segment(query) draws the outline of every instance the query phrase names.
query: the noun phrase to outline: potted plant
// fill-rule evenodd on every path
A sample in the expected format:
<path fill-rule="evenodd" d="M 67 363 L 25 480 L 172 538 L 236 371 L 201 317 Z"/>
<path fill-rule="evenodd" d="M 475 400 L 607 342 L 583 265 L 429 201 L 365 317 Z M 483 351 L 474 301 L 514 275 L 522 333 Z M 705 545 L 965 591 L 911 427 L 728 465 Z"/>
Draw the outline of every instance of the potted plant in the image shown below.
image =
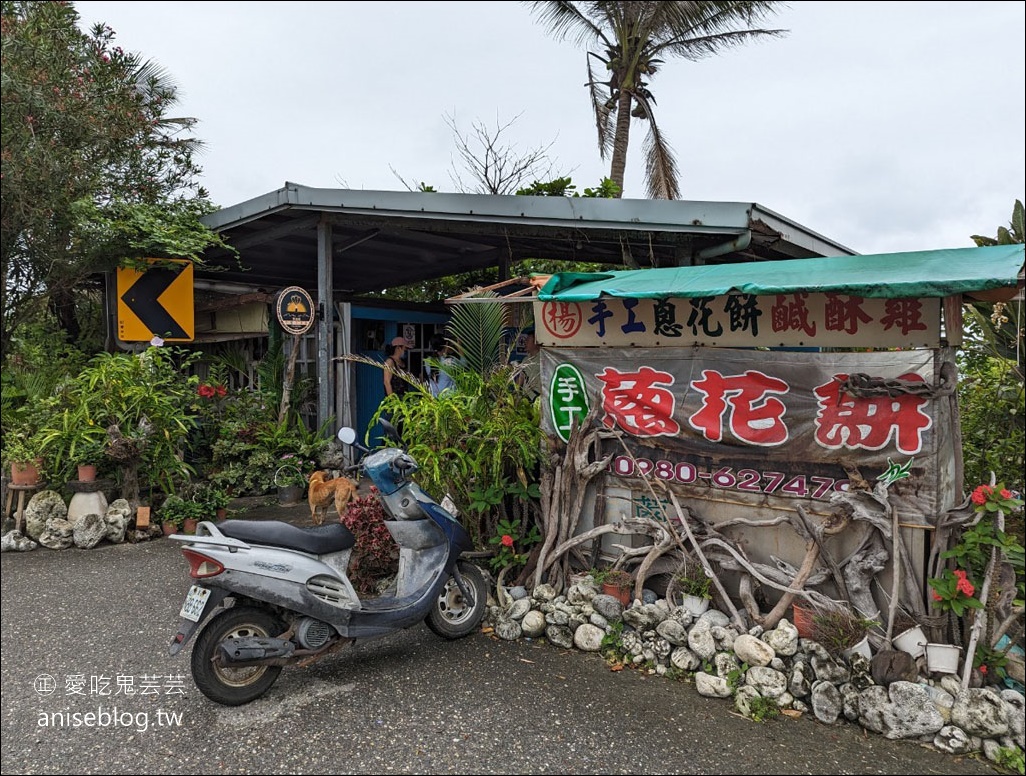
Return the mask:
<path fill-rule="evenodd" d="M 676 605 L 682 606 L 695 616 L 699 616 L 707 610 L 710 604 L 711 594 L 711 580 L 705 573 L 703 566 L 695 556 L 688 554 L 682 557 L 681 563 L 672 575 L 667 587 L 667 598 Z"/>
<path fill-rule="evenodd" d="M 78 441 L 74 447 L 68 451 L 68 458 L 77 468 L 77 477 L 80 482 L 90 482 L 96 479 L 98 466 L 104 455 L 105 446 L 101 438 L 87 437 Z"/>
<path fill-rule="evenodd" d="M 821 609 L 813 617 L 813 640 L 817 641 L 830 652 L 849 658 L 856 653 L 862 654 L 869 660 L 872 656 L 868 643 L 868 631 L 876 625 L 876 621 L 868 619 L 845 607 Z"/>
<path fill-rule="evenodd" d="M 307 480 L 301 468 L 294 463 L 286 462 L 277 469 L 274 476 L 274 482 L 278 489 L 278 499 L 280 504 L 287 505 L 298 503 L 302 499 Z"/>
<path fill-rule="evenodd" d="M 231 497 L 228 491 L 211 482 L 200 483 L 193 500 L 201 505 L 205 517 L 215 516 L 219 520 L 225 519 L 227 515 L 227 507 L 231 501 Z"/>
<path fill-rule="evenodd" d="M 593 570 L 592 575 L 600 586 L 603 593 L 615 597 L 626 607 L 631 601 L 630 589 L 632 584 L 631 576 L 626 570 L 612 568 L 603 570 Z"/>
<path fill-rule="evenodd" d="M 166 497 L 158 512 L 162 525 L 171 525 L 177 530 L 182 530 L 186 533 L 193 533 L 198 522 L 204 515 L 204 506 L 200 503 L 193 500 L 184 498 L 174 493 Z M 167 528 L 164 533 L 168 533 Z"/>
<path fill-rule="evenodd" d="M 42 450 L 37 436 L 29 432 L 26 427 L 9 431 L 4 435 L 3 452 L 3 460 L 11 466 L 11 485 L 29 486 L 38 484 L 42 478 L 44 462 Z"/>

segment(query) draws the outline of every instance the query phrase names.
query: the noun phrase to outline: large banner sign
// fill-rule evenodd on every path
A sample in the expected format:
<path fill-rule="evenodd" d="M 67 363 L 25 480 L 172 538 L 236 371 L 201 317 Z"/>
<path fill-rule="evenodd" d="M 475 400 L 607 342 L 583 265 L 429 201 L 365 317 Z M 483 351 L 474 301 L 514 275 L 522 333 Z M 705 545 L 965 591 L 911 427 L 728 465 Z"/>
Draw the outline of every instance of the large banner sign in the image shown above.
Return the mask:
<path fill-rule="evenodd" d="M 810 507 L 849 487 L 849 472 L 855 471 L 871 485 L 885 472 L 905 471 L 889 490 L 903 520 L 924 525 L 924 515 L 936 515 L 941 501 L 938 484 L 941 473 L 950 474 L 952 455 L 950 396 L 938 390 L 941 351 L 926 350 L 859 353 L 800 352 L 711 348 L 542 348 L 543 428 L 566 441 L 572 425 L 598 403 L 602 425 L 620 431 L 630 453 L 615 454 L 606 476 L 640 493 L 640 478 L 646 475 L 665 481 L 690 498 L 706 498 L 752 507 L 802 500 Z"/>
<path fill-rule="evenodd" d="M 938 347 L 940 343 L 940 298 L 911 299 L 866 298 L 842 294 L 801 292 L 767 296 L 740 294 L 704 297 L 661 299 L 603 298 L 587 302 L 545 302 L 536 304 L 536 338 L 543 346 L 614 346 L 618 347 L 657 346 L 685 347 L 695 345 L 723 347 Z"/>

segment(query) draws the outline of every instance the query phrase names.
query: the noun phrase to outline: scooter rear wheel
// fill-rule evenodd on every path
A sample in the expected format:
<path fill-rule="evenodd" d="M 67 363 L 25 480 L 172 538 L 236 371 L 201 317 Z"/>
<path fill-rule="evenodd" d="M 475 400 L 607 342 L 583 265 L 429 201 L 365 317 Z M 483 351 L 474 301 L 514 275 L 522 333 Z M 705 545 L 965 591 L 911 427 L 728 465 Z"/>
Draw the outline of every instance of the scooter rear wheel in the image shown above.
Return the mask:
<path fill-rule="evenodd" d="M 234 706 L 246 704 L 262 696 L 273 684 L 282 670 L 282 666 L 245 666 L 235 667 L 223 666 L 215 660 L 219 644 L 227 638 L 236 637 L 274 638 L 283 630 L 274 617 L 267 612 L 253 607 L 232 607 L 217 614 L 206 625 L 197 640 L 191 655 L 191 667 L 195 683 L 202 693 L 210 699 L 223 705 Z"/>
<path fill-rule="evenodd" d="M 449 579 L 427 617 L 426 624 L 436 634 L 447 639 L 456 639 L 464 637 L 475 631 L 483 618 L 487 601 L 488 589 L 482 572 L 473 564 L 463 561 L 458 561 L 458 568 L 464 583 L 473 597 L 471 601 L 465 598 L 453 577 Z"/>

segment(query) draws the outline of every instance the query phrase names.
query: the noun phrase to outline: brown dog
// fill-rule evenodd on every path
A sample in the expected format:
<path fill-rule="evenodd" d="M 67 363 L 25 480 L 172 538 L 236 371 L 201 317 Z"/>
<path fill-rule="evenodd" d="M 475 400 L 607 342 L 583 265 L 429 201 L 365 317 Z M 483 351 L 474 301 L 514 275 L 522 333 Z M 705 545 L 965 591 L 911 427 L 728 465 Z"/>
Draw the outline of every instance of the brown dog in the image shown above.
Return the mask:
<path fill-rule="evenodd" d="M 357 487 L 356 483 L 345 477 L 338 477 L 329 479 L 326 471 L 320 470 L 313 473 L 309 479 L 308 500 L 311 510 L 311 520 L 316 525 L 322 525 L 327 515 L 328 508 L 333 502 L 337 511 L 340 515 L 347 504 L 356 497 Z"/>

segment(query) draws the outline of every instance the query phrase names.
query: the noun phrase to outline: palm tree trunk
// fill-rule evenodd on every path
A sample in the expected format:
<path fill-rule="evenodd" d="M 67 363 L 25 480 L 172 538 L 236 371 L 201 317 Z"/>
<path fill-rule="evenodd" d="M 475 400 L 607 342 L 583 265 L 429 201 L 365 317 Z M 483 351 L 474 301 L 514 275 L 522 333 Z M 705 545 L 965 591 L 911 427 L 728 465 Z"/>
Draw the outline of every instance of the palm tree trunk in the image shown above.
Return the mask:
<path fill-rule="evenodd" d="M 618 102 L 616 126 L 613 143 L 610 178 L 618 187 L 617 198 L 622 197 L 623 193 L 627 152 L 629 140 L 631 116 L 630 114 L 632 101 L 630 93 L 626 91 L 621 91 Z"/>

